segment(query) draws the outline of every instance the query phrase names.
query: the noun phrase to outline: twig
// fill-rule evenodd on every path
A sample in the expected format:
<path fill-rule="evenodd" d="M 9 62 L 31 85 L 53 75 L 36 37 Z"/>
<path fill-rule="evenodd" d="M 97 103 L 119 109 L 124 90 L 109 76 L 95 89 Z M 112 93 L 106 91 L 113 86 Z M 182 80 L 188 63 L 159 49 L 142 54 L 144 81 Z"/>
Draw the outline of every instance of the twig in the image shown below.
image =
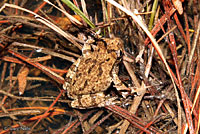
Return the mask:
<path fill-rule="evenodd" d="M 0 90 L 0 94 L 3 94 L 12 98 L 19 99 L 20 100 L 35 101 L 54 101 L 55 99 L 55 97 L 50 97 L 46 98 L 42 97 L 33 97 L 35 98 L 27 97 L 22 97 L 16 96 L 10 93 L 6 92 L 2 90 Z M 70 101 L 62 100 L 58 100 L 59 102 L 63 102 L 67 103 Z"/>

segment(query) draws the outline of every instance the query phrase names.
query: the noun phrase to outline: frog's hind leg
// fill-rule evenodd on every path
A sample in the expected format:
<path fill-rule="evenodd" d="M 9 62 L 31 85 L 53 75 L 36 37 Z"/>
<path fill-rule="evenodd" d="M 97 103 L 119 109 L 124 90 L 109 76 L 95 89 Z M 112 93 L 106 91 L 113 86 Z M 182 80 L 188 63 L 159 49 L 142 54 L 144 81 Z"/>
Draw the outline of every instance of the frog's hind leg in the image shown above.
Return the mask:
<path fill-rule="evenodd" d="M 85 109 L 87 108 L 102 107 L 109 105 L 111 105 L 115 103 L 114 100 L 117 98 L 115 97 L 106 96 L 104 93 L 105 92 L 97 92 L 99 93 L 91 94 L 90 94 L 78 96 L 78 98 L 77 98 L 71 102 L 71 106 L 74 108 Z"/>

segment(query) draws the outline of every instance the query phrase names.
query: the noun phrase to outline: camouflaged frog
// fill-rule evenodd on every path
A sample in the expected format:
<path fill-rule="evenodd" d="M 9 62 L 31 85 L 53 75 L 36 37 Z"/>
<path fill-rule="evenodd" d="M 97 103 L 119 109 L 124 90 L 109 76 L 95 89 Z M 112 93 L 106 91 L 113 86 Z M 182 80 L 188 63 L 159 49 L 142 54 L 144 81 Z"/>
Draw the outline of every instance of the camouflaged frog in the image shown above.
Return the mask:
<path fill-rule="evenodd" d="M 119 38 L 103 38 L 101 41 L 95 41 L 96 45 L 95 45 L 88 40 L 84 45 L 82 51 L 82 55 L 70 68 L 66 76 L 65 83 L 63 87 L 67 92 L 68 97 L 72 99 L 71 105 L 73 108 L 86 109 L 84 108 L 102 107 L 108 105 L 114 104 L 113 102 L 116 98 L 104 94 L 104 90 L 105 92 L 111 84 L 113 82 L 116 88 L 120 90 L 127 88 L 122 83 L 118 77 L 118 63 L 120 55 L 124 50 L 123 41 Z"/>

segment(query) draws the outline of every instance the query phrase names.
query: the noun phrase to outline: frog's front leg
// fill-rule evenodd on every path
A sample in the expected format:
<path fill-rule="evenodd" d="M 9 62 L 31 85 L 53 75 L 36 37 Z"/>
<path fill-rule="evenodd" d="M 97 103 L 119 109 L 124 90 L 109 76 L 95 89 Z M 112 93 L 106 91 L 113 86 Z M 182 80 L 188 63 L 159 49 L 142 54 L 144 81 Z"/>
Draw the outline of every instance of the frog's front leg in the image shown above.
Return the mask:
<path fill-rule="evenodd" d="M 74 108 L 84 109 L 88 108 L 99 107 L 103 107 L 109 105 L 115 104 L 114 100 L 117 98 L 115 97 L 106 96 L 104 93 L 105 92 L 98 92 L 98 93 L 83 95 L 78 96 L 78 97 L 71 102 L 71 106 Z"/>
<path fill-rule="evenodd" d="M 114 66 L 112 70 L 112 80 L 114 84 L 114 85 L 118 91 L 123 90 L 123 91 L 128 90 L 129 91 L 127 87 L 125 86 L 119 78 L 118 76 L 119 68 L 118 66 Z M 122 95 L 125 99 L 128 95 L 128 92 L 121 92 Z"/>

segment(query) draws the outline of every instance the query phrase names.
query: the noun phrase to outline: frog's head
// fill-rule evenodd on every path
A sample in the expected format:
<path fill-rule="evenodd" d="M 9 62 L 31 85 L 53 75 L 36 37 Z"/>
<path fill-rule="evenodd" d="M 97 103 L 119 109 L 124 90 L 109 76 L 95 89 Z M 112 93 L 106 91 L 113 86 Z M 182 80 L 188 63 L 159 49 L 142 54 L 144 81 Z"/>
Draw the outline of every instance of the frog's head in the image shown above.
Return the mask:
<path fill-rule="evenodd" d="M 114 52 L 112 51 L 116 52 L 118 57 L 122 56 L 121 55 L 124 51 L 124 45 L 122 39 L 118 38 L 114 38 L 110 39 L 106 38 L 107 39 L 103 39 L 107 42 L 107 51 L 110 52 Z"/>

